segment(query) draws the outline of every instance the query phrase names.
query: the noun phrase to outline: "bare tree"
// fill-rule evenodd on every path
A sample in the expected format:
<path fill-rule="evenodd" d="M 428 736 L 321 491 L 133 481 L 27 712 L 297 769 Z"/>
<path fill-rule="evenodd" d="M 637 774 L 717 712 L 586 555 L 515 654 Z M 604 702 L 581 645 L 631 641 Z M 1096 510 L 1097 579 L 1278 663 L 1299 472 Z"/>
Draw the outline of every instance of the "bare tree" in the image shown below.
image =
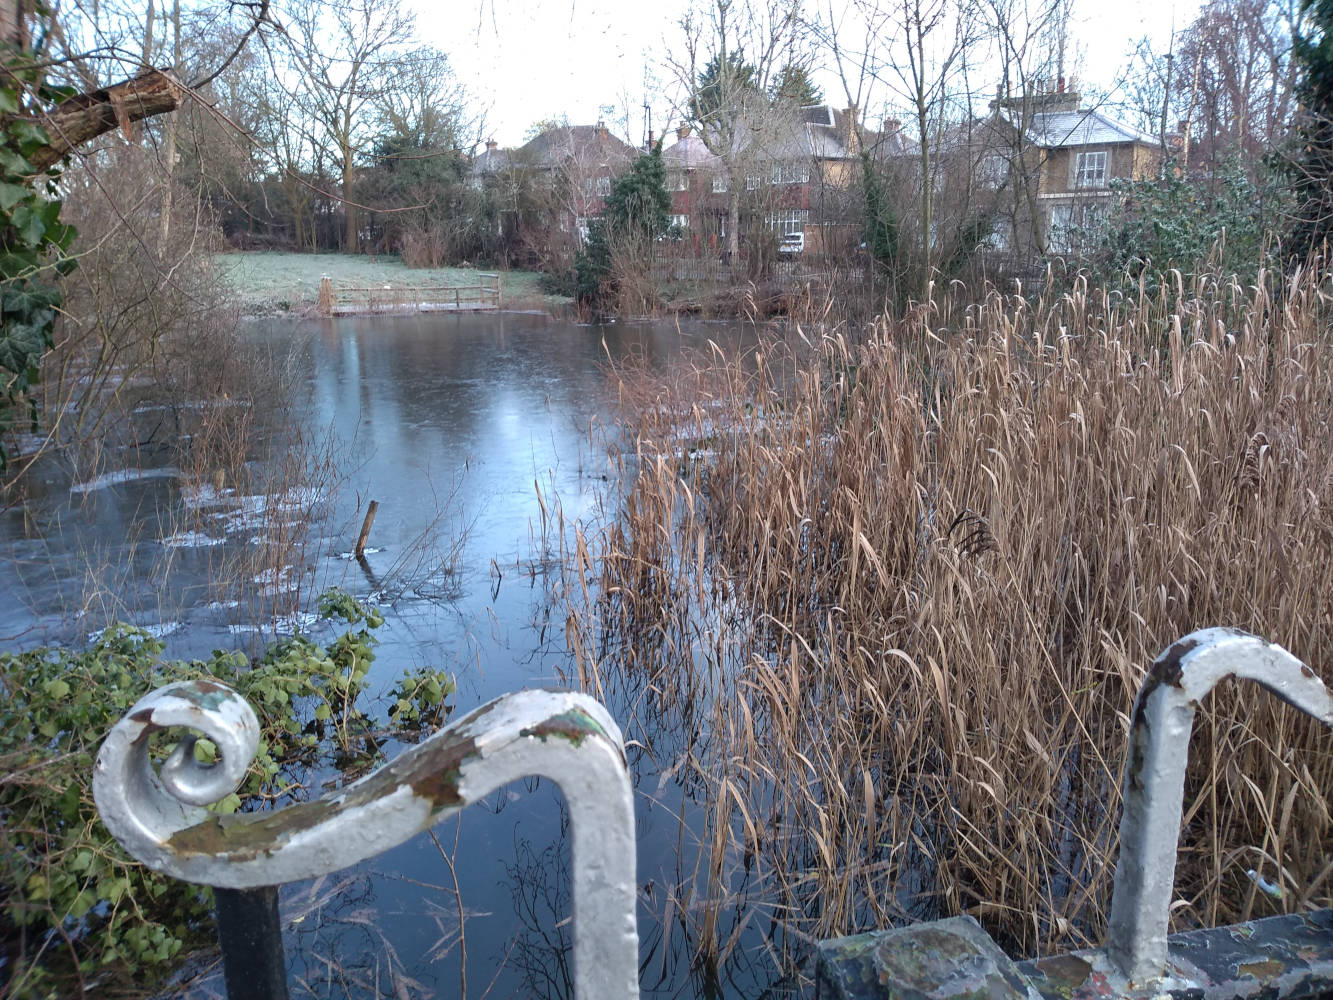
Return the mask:
<path fill-rule="evenodd" d="M 56 6 L 40 9 L 17 0 L 0 0 L 0 24 L 14 43 L 0 67 L 8 78 L 19 79 L 14 72 L 21 64 L 39 68 L 50 81 L 83 91 L 50 108 L 37 101 L 16 113 L 40 123 L 48 135 L 48 145 L 26 157 L 41 172 L 100 135 L 119 129 L 129 137 L 135 122 L 176 110 L 190 91 L 206 84 L 238 57 L 252 37 L 268 20 L 269 0 L 237 1 L 201 5 L 218 24 L 245 25 L 236 35 L 236 44 L 208 67 L 197 67 L 197 75 L 185 76 L 158 67 L 164 58 L 155 40 L 156 5 L 119 4 L 113 0 L 85 9 L 79 4 L 66 13 Z M 30 72 L 21 75 L 24 88 L 35 94 L 36 83 Z M 41 52 L 30 51 L 35 26 L 43 47 Z M 172 9 L 172 18 L 179 18 L 179 2 Z"/>
<path fill-rule="evenodd" d="M 886 132 L 901 149 L 908 134 L 915 167 L 913 226 L 923 293 L 931 278 L 941 241 L 937 216 L 937 199 L 943 183 L 938 154 L 945 147 L 958 142 L 958 127 L 966 127 L 971 117 L 971 89 L 966 70 L 983 35 L 984 22 L 974 0 L 854 0 L 842 11 L 832 6 L 820 22 L 821 35 L 830 52 L 849 98 L 884 100 L 885 106 L 907 110 L 913 125 L 904 136 L 895 128 Z"/>
<path fill-rule="evenodd" d="M 416 57 L 405 50 L 414 33 L 415 17 L 399 0 L 365 0 L 333 6 L 316 0 L 295 0 L 283 26 L 288 45 L 274 50 L 274 77 L 291 91 L 310 131 L 310 141 L 320 147 L 338 171 L 344 214 L 343 251 L 354 252 L 358 249 L 358 216 L 354 188 L 357 165 L 374 139 L 372 104 L 385 89 L 390 75 L 403 63 Z"/>
<path fill-rule="evenodd" d="M 1211 0 L 1181 36 L 1177 65 L 1191 72 L 1177 74 L 1173 97 L 1199 158 L 1215 169 L 1218 160 L 1234 150 L 1252 162 L 1285 136 L 1295 105 L 1293 68 L 1291 62 L 1291 29 L 1299 10 L 1294 3 L 1271 0 Z"/>
<path fill-rule="evenodd" d="M 698 132 L 707 149 L 718 158 L 726 178 L 727 196 L 726 248 L 729 259 L 738 259 L 742 193 L 768 172 L 765 165 L 772 157 L 772 147 L 790 136 L 799 123 L 793 122 L 791 110 L 784 101 L 773 101 L 769 95 L 770 83 L 784 66 L 805 64 L 804 46 L 808 36 L 798 0 L 715 0 L 692 7 L 679 24 L 684 41 L 682 58 L 670 60 L 671 69 L 686 94 L 682 115 Z"/>

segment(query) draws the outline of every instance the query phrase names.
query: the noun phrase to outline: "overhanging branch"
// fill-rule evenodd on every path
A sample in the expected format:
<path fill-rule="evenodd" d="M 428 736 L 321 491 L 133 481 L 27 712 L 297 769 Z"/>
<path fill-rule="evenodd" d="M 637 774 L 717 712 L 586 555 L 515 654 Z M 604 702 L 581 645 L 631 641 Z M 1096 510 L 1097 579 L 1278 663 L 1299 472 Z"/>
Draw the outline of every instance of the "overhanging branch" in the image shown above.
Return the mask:
<path fill-rule="evenodd" d="M 46 170 L 85 143 L 118 127 L 129 137 L 132 123 L 180 108 L 187 89 L 170 71 L 150 69 L 131 79 L 67 99 L 49 111 L 31 119 L 46 130 L 50 142 L 27 157 L 38 172 Z"/>

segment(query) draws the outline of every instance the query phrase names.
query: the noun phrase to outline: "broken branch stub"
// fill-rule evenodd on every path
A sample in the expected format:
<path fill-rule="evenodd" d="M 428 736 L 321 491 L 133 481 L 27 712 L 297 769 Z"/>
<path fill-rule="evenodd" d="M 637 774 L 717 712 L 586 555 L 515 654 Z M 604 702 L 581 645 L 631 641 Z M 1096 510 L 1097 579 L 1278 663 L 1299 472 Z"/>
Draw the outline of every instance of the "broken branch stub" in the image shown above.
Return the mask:
<path fill-rule="evenodd" d="M 637 998 L 638 941 L 635 920 L 635 844 L 632 793 L 620 730 L 603 707 L 588 696 L 569 692 L 525 691 L 500 697 L 438 732 L 369 775 L 319 799 L 268 812 L 217 816 L 201 807 L 235 790 L 257 748 L 259 731 L 253 712 L 238 694 L 217 682 L 199 680 L 169 685 L 142 698 L 114 728 L 100 750 L 94 769 L 94 794 L 103 823 L 130 854 L 150 867 L 189 882 L 238 889 L 272 886 L 334 872 L 389 850 L 506 784 L 528 776 L 547 776 L 563 790 L 571 820 L 576 995 L 585 998 Z M 200 730 L 218 746 L 220 759 L 213 766 L 196 763 L 188 736 L 156 774 L 149 756 L 149 736 L 170 727 Z"/>
<path fill-rule="evenodd" d="M 1123 813 L 1106 948 L 1113 969 L 1131 986 L 1143 986 L 1163 978 L 1167 960 L 1167 934 L 1182 813 L 1188 746 L 1197 705 L 1223 678 L 1234 677 L 1254 681 L 1290 705 L 1333 725 L 1333 701 L 1323 683 L 1308 666 L 1278 645 L 1236 628 L 1209 628 L 1189 634 L 1163 652 L 1150 669 L 1133 706 L 1123 785 Z"/>

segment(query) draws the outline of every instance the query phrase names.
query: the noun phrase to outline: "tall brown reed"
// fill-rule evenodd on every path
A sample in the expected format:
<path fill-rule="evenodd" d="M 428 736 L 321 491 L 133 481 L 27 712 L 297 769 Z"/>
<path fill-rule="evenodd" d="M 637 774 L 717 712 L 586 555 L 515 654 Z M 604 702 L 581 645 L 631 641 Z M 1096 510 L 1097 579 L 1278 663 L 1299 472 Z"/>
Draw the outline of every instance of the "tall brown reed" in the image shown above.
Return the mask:
<path fill-rule="evenodd" d="M 854 347 L 839 332 L 777 336 L 751 357 L 714 356 L 658 379 L 625 375 L 620 383 L 628 427 L 623 504 L 599 542 L 580 537 L 569 632 L 585 684 L 637 690 L 639 713 L 690 730 L 688 766 L 709 790 L 710 823 L 698 836 L 706 874 L 694 886 L 725 894 L 718 875 L 728 854 L 756 865 L 778 920 L 798 933 L 825 936 L 936 914 L 973 913 L 1018 953 L 1046 952 L 1100 940 L 1109 901 L 1128 713 L 1146 668 L 1165 645 L 1199 626 L 1238 625 L 1283 644 L 1330 679 L 1333 611 L 1327 572 L 1333 561 L 1333 345 L 1329 280 L 1320 274 L 1247 289 L 1209 274 L 1164 283 L 1160 294 L 1122 297 L 1084 287 L 1031 300 L 992 293 L 979 304 L 950 296 L 878 323 L 866 343 Z M 1203 707 L 1192 746 L 1177 884 L 1176 926 L 1214 924 L 1328 900 L 1332 845 L 1333 748 L 1325 732 L 1269 698 L 1224 688 Z M 696 910 L 701 954 L 729 947 L 714 929 L 720 898 Z M 1282 887 L 1280 902 L 1255 891 L 1250 868 Z"/>

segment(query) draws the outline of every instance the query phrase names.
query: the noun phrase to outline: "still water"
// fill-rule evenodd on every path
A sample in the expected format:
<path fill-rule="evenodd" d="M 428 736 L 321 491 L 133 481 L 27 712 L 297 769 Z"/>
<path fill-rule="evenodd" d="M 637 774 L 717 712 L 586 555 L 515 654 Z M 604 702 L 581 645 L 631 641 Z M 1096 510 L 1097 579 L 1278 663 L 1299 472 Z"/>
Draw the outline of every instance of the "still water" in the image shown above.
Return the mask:
<path fill-rule="evenodd" d="M 254 649 L 269 633 L 254 631 L 256 598 L 339 585 L 385 609 L 371 691 L 385 690 L 409 665 L 441 666 L 456 675 L 458 715 L 503 692 L 530 686 L 577 686 L 560 606 L 549 599 L 548 578 L 558 572 L 557 519 L 593 532 L 615 515 L 615 469 L 604 443 L 615 438 L 616 386 L 607 364 L 634 361 L 659 372 L 713 342 L 742 350 L 749 335 L 721 325 L 631 324 L 595 328 L 529 314 L 436 316 L 255 324 L 253 336 L 293 354 L 293 397 L 281 403 L 302 430 L 302 453 L 320 469 L 289 494 L 241 497 L 221 483 L 186 486 L 170 467 L 64 481 L 55 473 L 38 486 L 26 508 L 0 514 L 0 538 L 8 555 L 0 566 L 0 633 L 11 647 L 55 640 L 79 643 L 114 616 L 150 627 L 165 637 L 168 657 L 191 657 L 218 648 Z M 283 890 L 286 944 L 296 996 L 571 996 L 567 823 L 557 791 L 534 779 L 503 791 L 424 835 L 355 869 Z M 704 836 L 700 792 L 674 777 L 691 736 L 650 717 L 642 691 L 609 690 L 607 702 L 631 740 L 638 823 L 642 981 L 646 995 L 748 997 L 787 994 L 768 945 L 776 924 L 762 906 L 746 907 L 746 875 L 736 858 L 727 863 L 728 889 L 742 902 L 721 914 L 719 934 L 734 945 L 720 966 L 696 961 L 690 908 L 699 906 L 699 845 Z M 310 541 L 289 551 L 289 559 L 223 593 L 210 578 L 225 552 L 255 544 L 272 525 L 275 505 L 310 515 Z M 349 558 L 367 501 L 380 502 L 364 564 Z M 216 976 L 191 986 L 192 997 L 221 989 Z"/>

